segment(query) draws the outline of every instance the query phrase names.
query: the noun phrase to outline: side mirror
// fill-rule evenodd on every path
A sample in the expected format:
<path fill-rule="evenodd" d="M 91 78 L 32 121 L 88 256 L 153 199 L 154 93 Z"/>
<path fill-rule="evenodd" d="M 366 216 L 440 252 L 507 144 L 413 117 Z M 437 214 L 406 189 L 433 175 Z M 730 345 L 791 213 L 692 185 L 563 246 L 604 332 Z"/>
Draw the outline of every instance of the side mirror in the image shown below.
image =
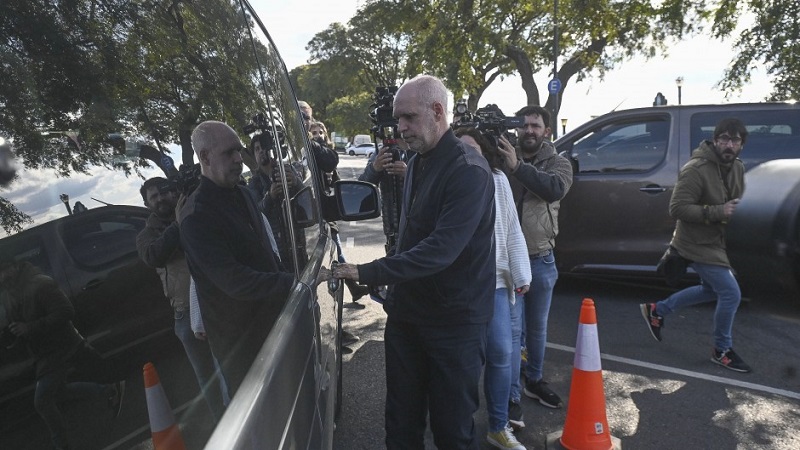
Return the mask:
<path fill-rule="evenodd" d="M 381 208 L 377 188 L 372 184 L 367 182 L 350 180 L 342 181 L 341 180 L 334 183 L 334 191 L 337 202 L 338 211 L 342 220 L 351 221 L 356 221 L 370 219 L 379 217 Z"/>
<path fill-rule="evenodd" d="M 317 224 L 316 209 L 314 208 L 312 192 L 310 187 L 306 186 L 291 198 L 291 202 L 293 218 L 296 227 L 301 228 L 307 228 Z"/>

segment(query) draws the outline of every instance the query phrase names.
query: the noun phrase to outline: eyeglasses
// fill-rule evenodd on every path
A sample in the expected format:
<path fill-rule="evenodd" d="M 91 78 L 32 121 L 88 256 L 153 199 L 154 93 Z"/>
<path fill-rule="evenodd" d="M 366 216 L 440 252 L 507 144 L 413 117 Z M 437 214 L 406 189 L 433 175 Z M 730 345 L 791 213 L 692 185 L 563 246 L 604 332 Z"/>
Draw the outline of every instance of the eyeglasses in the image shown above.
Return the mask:
<path fill-rule="evenodd" d="M 735 145 L 740 145 L 743 141 L 741 137 L 732 137 L 728 135 L 724 134 L 717 137 L 717 141 L 718 141 L 722 144 L 727 145 L 728 143 L 732 143 Z"/>

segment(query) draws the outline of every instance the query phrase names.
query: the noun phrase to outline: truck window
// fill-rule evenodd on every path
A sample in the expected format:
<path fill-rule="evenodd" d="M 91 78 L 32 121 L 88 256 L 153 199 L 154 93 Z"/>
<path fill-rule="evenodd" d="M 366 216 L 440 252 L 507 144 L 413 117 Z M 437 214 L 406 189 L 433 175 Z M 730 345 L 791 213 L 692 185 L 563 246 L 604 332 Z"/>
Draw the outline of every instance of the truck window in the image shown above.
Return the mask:
<path fill-rule="evenodd" d="M 68 252 L 77 265 L 92 268 L 102 267 L 130 255 L 136 256 L 136 236 L 145 225 L 145 219 L 141 217 L 134 217 L 122 215 L 114 215 L 91 220 L 78 221 L 64 225 L 64 243 Z"/>
<path fill-rule="evenodd" d="M 713 129 L 719 121 L 727 117 L 736 117 L 743 121 L 748 130 L 749 134 L 742 153 L 740 157 L 748 169 L 765 161 L 776 159 L 793 158 L 800 158 L 800 110 L 765 110 L 705 112 L 693 114 L 691 118 L 691 142 L 693 147 L 697 147 L 702 140 L 713 140 Z"/>
<path fill-rule="evenodd" d="M 647 172 L 659 164 L 665 158 L 669 134 L 669 122 L 664 118 L 628 121 L 623 123 L 614 123 L 592 131 L 578 139 L 572 147 L 571 156 L 577 163 L 578 173 Z"/>
<path fill-rule="evenodd" d="M 52 277 L 54 276 L 44 245 L 39 235 L 27 235 L 21 234 L 14 238 L 8 238 L 0 244 L 0 253 L 13 255 L 15 260 L 20 261 L 26 261 L 37 267 L 44 273 Z"/>

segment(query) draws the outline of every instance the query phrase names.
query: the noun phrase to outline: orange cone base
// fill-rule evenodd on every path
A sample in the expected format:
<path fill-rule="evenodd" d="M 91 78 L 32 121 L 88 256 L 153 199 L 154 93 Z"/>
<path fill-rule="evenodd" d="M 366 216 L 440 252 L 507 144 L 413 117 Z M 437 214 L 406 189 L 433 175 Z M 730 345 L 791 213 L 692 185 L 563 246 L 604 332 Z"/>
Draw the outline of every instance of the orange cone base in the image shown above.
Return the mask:
<path fill-rule="evenodd" d="M 186 450 L 180 429 L 176 424 L 164 430 L 156 432 L 152 432 L 152 439 L 154 450 Z"/>
<path fill-rule="evenodd" d="M 560 443 L 567 449 L 574 450 L 609 450 L 613 448 L 608 429 L 602 375 L 602 371 L 593 371 L 589 372 L 577 369 L 573 369 L 571 386 L 566 419 Z"/>
<path fill-rule="evenodd" d="M 546 436 L 545 449 L 548 450 L 571 450 L 561 444 L 562 431 L 558 431 L 549 434 Z M 620 439 L 610 435 L 613 450 L 622 450 L 622 445 Z"/>

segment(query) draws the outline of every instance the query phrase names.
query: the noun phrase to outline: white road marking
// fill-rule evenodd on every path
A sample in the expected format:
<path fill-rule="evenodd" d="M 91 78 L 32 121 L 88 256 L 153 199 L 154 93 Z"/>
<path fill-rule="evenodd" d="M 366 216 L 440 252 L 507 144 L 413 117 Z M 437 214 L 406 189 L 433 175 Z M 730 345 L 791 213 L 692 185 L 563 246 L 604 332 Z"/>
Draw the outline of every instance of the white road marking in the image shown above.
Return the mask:
<path fill-rule="evenodd" d="M 800 400 L 800 393 L 742 381 L 696 372 L 685 370 L 667 366 L 645 362 L 633 359 L 601 353 L 601 359 L 617 362 L 621 363 L 660 371 L 718 383 L 762 392 Z M 576 348 L 558 344 L 548 343 L 545 346 L 558 350 L 574 353 Z"/>
<path fill-rule="evenodd" d="M 348 237 L 346 240 L 345 247 L 348 248 L 353 248 L 354 246 L 354 238 L 352 237 Z"/>

